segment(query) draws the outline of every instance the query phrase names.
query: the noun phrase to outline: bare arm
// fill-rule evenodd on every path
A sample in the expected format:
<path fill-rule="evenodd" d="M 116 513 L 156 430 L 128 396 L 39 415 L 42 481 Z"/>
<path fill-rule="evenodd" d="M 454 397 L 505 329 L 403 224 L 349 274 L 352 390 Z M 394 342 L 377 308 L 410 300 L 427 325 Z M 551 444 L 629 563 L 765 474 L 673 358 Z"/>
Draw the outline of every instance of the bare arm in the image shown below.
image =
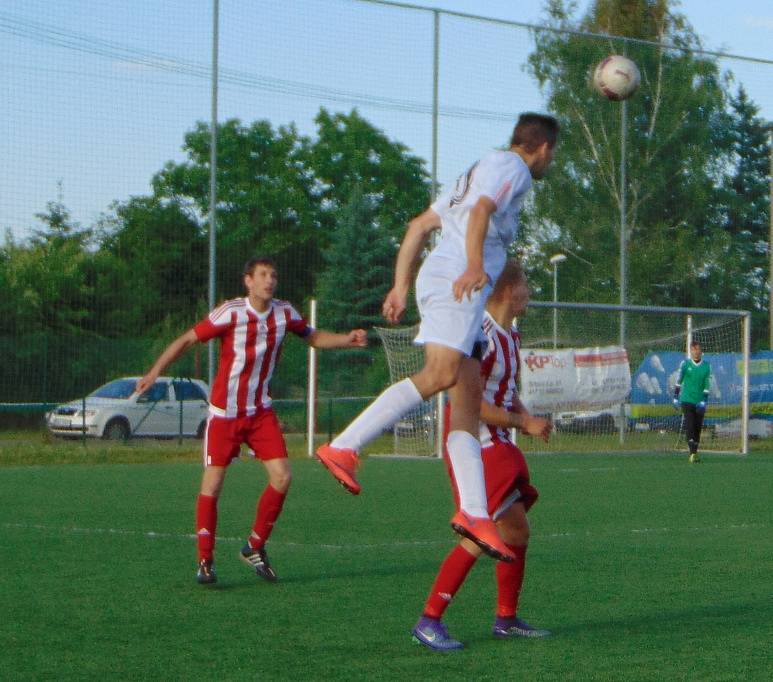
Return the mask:
<path fill-rule="evenodd" d="M 346 333 L 335 333 L 322 330 L 315 330 L 304 339 L 311 347 L 322 349 L 339 348 L 363 347 L 367 346 L 367 334 L 365 330 L 361 329 L 356 329 Z"/>
<path fill-rule="evenodd" d="M 441 226 L 440 218 L 430 207 L 409 222 L 407 230 L 400 247 L 396 261 L 393 287 L 387 295 L 384 302 L 382 311 L 384 316 L 389 322 L 397 323 L 405 310 L 407 296 L 413 277 L 418 259 L 428 240 L 431 233 Z"/>
<path fill-rule="evenodd" d="M 453 283 L 453 292 L 456 300 L 461 301 L 466 294 L 470 298 L 473 292 L 484 287 L 488 281 L 488 277 L 483 268 L 483 247 L 488 230 L 490 217 L 496 210 L 496 205 L 489 197 L 481 196 L 471 210 L 469 214 L 465 245 L 467 260 L 467 266 L 465 272 Z"/>
<path fill-rule="evenodd" d="M 196 334 L 192 328 L 171 342 L 158 358 L 152 367 L 137 383 L 135 387 L 136 392 L 142 394 L 152 387 L 159 375 L 171 364 L 185 353 L 188 349 L 198 341 Z"/>
<path fill-rule="evenodd" d="M 516 411 L 512 412 L 483 400 L 481 404 L 481 412 L 480 419 L 483 423 L 505 428 L 516 428 L 527 435 L 538 436 L 547 443 L 549 439 L 552 428 L 550 420 L 540 417 L 532 416 L 518 399 Z"/>

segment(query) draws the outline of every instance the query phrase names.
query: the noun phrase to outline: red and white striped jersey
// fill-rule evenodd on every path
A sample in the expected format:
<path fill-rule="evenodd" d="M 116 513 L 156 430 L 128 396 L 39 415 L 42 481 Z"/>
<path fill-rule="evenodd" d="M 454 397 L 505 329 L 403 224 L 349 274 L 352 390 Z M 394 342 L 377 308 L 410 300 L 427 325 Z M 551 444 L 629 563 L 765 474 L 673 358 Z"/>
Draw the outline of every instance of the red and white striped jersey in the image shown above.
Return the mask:
<path fill-rule="evenodd" d="M 508 330 L 503 329 L 486 310 L 483 321 L 483 330 L 488 340 L 488 345 L 481 363 L 481 374 L 484 382 L 483 391 L 483 399 L 491 404 L 513 412 L 518 394 L 517 382 L 520 370 L 520 335 L 515 325 Z M 480 429 L 481 448 L 489 447 L 496 442 L 510 442 L 510 434 L 507 428 L 487 425 L 481 422 Z"/>
<path fill-rule="evenodd" d="M 272 402 L 269 387 L 271 378 L 280 354 L 282 343 L 288 331 L 302 337 L 309 335 L 313 330 L 290 303 L 273 298 L 267 311 L 262 313 L 256 311 L 246 297 L 229 300 L 212 310 L 206 318 L 195 325 L 194 329 L 199 341 L 205 342 L 216 337 L 220 338 L 221 346 L 219 368 L 211 391 L 210 402 L 210 412 L 219 416 L 233 418 L 253 415 L 257 409 L 270 407 Z"/>

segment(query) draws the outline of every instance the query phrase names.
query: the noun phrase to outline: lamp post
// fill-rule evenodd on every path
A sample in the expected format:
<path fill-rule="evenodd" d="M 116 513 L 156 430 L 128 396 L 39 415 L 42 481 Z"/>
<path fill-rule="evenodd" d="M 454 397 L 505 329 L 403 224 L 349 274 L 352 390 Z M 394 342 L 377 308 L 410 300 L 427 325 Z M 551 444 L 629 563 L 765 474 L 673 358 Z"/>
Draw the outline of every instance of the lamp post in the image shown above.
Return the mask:
<path fill-rule="evenodd" d="M 567 259 L 566 255 L 559 253 L 550 257 L 549 261 L 553 268 L 553 301 L 554 303 L 558 301 L 557 277 L 558 265 Z M 553 312 L 553 348 L 557 348 L 557 308 L 554 307 Z"/>

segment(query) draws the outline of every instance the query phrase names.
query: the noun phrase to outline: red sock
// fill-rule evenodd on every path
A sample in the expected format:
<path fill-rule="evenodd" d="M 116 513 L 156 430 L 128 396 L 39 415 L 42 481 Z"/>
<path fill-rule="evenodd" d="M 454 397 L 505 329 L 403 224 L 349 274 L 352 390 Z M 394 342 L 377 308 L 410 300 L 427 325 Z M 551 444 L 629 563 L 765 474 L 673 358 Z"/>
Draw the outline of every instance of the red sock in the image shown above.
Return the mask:
<path fill-rule="evenodd" d="M 425 605 L 423 616 L 440 619 L 449 604 L 463 583 L 477 559 L 459 543 L 447 556 L 440 568 L 438 575 Z"/>
<path fill-rule="evenodd" d="M 264 546 L 272 531 L 275 522 L 281 512 L 286 495 L 286 492 L 279 492 L 269 484 L 263 492 L 259 500 L 257 505 L 255 522 L 253 526 L 252 533 L 248 539 L 250 546 L 254 549 L 258 549 Z"/>
<path fill-rule="evenodd" d="M 514 618 L 517 612 L 519 597 L 524 577 L 525 563 L 527 546 L 515 546 L 507 544 L 508 548 L 512 550 L 516 556 L 515 560 L 510 563 L 500 561 L 496 563 L 496 578 L 498 590 L 496 616 L 503 618 Z"/>
<path fill-rule="evenodd" d="M 200 494 L 197 499 L 196 512 L 196 525 L 197 541 L 199 560 L 205 559 L 212 560 L 215 541 L 217 518 L 217 497 Z"/>

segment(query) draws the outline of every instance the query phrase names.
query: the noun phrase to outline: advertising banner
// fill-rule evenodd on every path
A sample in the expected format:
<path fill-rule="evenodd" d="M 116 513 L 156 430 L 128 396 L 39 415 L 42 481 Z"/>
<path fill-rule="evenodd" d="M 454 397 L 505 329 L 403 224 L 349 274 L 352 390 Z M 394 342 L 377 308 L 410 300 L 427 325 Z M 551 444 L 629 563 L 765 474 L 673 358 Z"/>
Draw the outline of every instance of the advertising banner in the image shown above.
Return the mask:
<path fill-rule="evenodd" d="M 672 414 L 672 399 L 680 365 L 686 356 L 684 352 L 663 351 L 648 353 L 635 372 L 631 401 L 631 416 L 638 418 L 653 418 Z M 704 353 L 703 357 L 711 365 L 711 378 L 709 396 L 709 409 L 706 416 L 708 424 L 717 419 L 739 417 L 742 393 L 743 360 L 741 353 Z M 773 352 L 765 351 L 752 354 L 750 361 L 750 419 L 773 421 Z"/>
<path fill-rule="evenodd" d="M 577 349 L 521 349 L 521 381 L 520 398 L 531 413 L 547 413 L 605 408 L 625 401 L 631 389 L 631 375 L 627 352 L 619 345 Z"/>

